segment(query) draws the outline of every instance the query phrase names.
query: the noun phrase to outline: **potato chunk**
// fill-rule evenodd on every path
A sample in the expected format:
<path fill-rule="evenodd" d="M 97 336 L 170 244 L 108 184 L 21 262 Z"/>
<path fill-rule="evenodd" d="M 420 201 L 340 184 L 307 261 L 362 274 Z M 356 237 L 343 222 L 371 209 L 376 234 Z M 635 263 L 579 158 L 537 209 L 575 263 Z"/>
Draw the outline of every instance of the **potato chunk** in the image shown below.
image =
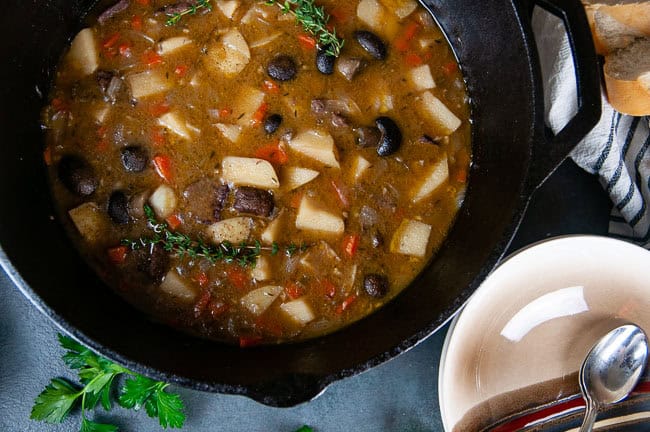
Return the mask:
<path fill-rule="evenodd" d="M 191 302 L 197 297 L 197 293 L 194 287 L 183 279 L 176 271 L 172 269 L 165 276 L 160 286 L 160 289 L 167 294 L 185 302 Z"/>
<path fill-rule="evenodd" d="M 353 165 L 353 177 L 355 182 L 359 180 L 368 169 L 372 166 L 370 162 L 366 159 L 358 154 Z"/>
<path fill-rule="evenodd" d="M 329 167 L 340 168 L 338 160 L 336 159 L 334 141 L 331 135 L 325 132 L 313 130 L 308 130 L 298 135 L 289 141 L 289 145 L 292 149 L 308 157 L 320 162 Z"/>
<path fill-rule="evenodd" d="M 179 36 L 162 40 L 158 43 L 157 47 L 157 51 L 160 55 L 165 56 L 169 55 L 179 50 L 192 44 L 193 43 L 192 39 L 183 36 Z"/>
<path fill-rule="evenodd" d="M 282 181 L 284 186 L 290 191 L 298 188 L 310 182 L 316 178 L 320 173 L 317 171 L 305 168 L 297 167 L 285 167 L 282 172 Z"/>
<path fill-rule="evenodd" d="M 108 229 L 108 219 L 95 202 L 87 202 L 69 211 L 68 213 L 78 231 L 87 241 L 93 243 L 100 239 L 105 229 Z"/>
<path fill-rule="evenodd" d="M 273 286 L 269 285 L 252 291 L 241 298 L 241 304 L 253 314 L 259 316 L 267 310 L 283 290 L 282 286 Z"/>
<path fill-rule="evenodd" d="M 218 7 L 227 19 L 232 19 L 235 13 L 239 6 L 239 2 L 236 0 L 221 0 L 215 3 Z"/>
<path fill-rule="evenodd" d="M 280 235 L 283 225 L 284 213 L 280 213 L 273 221 L 271 221 L 261 235 L 261 241 L 266 244 L 271 244 L 274 242 L 276 242 Z"/>
<path fill-rule="evenodd" d="M 403 219 L 400 225 L 394 234 L 391 241 L 390 250 L 392 252 L 421 258 L 425 256 L 432 226 L 415 220 Z"/>
<path fill-rule="evenodd" d="M 163 184 L 156 189 L 149 199 L 149 201 L 157 217 L 161 219 L 164 219 L 170 216 L 176 208 L 178 202 L 174 190 L 170 187 Z"/>
<path fill-rule="evenodd" d="M 299 325 L 303 326 L 315 319 L 315 316 L 309 304 L 303 299 L 297 299 L 280 305 L 280 309 L 294 322 Z"/>
<path fill-rule="evenodd" d="M 414 89 L 420 91 L 436 88 L 436 85 L 432 75 L 430 67 L 428 64 L 425 64 L 414 68 L 409 71 L 409 77 Z"/>
<path fill-rule="evenodd" d="M 425 198 L 426 198 L 445 182 L 447 181 L 449 177 L 448 160 L 446 154 L 444 157 L 430 168 L 426 175 L 424 180 L 418 187 L 413 195 L 412 202 L 416 203 Z"/>
<path fill-rule="evenodd" d="M 225 181 L 234 185 L 250 186 L 268 189 L 277 189 L 280 185 L 277 175 L 272 165 L 267 161 L 260 159 L 228 156 L 223 159 L 222 164 L 222 176 Z"/>
<path fill-rule="evenodd" d="M 233 112 L 236 117 L 237 115 L 237 124 L 244 127 L 250 127 L 253 123 L 255 113 L 264 102 L 265 97 L 265 93 L 258 89 L 252 88 L 245 88 L 239 95 Z"/>
<path fill-rule="evenodd" d="M 216 244 L 225 242 L 229 242 L 232 244 L 239 244 L 248 240 L 252 229 L 253 221 L 250 217 L 235 217 L 216 222 L 207 228 L 207 233 L 210 239 Z"/>
<path fill-rule="evenodd" d="M 208 49 L 207 59 L 209 67 L 216 71 L 224 74 L 230 76 L 236 75 L 244 69 L 250 61 L 251 57 L 249 48 L 247 42 L 239 31 L 235 29 L 231 29 L 223 35 L 215 45 Z"/>
<path fill-rule="evenodd" d="M 327 211 L 321 208 L 316 200 L 305 196 L 302 198 L 296 219 L 296 227 L 301 230 L 312 231 L 336 235 L 342 235 L 345 227 L 343 218 Z"/>
<path fill-rule="evenodd" d="M 272 269 L 270 261 L 268 257 L 264 256 L 257 257 L 257 261 L 251 273 L 252 278 L 258 281 L 264 281 L 268 280 L 272 278 Z"/>
<path fill-rule="evenodd" d="M 160 125 L 166 128 L 180 137 L 186 139 L 190 139 L 191 137 L 188 129 L 185 122 L 184 122 L 179 114 L 175 112 L 169 112 L 159 117 L 158 122 Z"/>
<path fill-rule="evenodd" d="M 450 135 L 459 128 L 462 122 L 454 113 L 447 108 L 445 104 L 432 94 L 431 92 L 427 91 L 422 94 L 420 102 L 420 107 L 424 114 L 430 118 L 438 129 L 439 132 L 446 135 Z"/>
<path fill-rule="evenodd" d="M 99 64 L 98 51 L 96 45 L 93 31 L 89 28 L 85 28 L 78 33 L 73 40 L 67 56 L 68 61 L 72 63 L 73 67 L 85 75 L 92 74 L 97 69 Z"/>
<path fill-rule="evenodd" d="M 238 125 L 222 124 L 220 123 L 215 125 L 225 138 L 234 143 L 238 141 L 242 131 L 242 127 Z"/>
<path fill-rule="evenodd" d="M 171 80 L 166 79 L 162 73 L 155 71 L 147 71 L 134 74 L 125 77 L 131 91 L 131 95 L 134 99 L 138 99 L 161 93 L 171 88 L 172 84 Z"/>
<path fill-rule="evenodd" d="M 413 0 L 380 0 L 386 6 L 388 10 L 392 11 L 400 20 L 405 18 L 415 11 L 417 7 L 417 1 Z"/>

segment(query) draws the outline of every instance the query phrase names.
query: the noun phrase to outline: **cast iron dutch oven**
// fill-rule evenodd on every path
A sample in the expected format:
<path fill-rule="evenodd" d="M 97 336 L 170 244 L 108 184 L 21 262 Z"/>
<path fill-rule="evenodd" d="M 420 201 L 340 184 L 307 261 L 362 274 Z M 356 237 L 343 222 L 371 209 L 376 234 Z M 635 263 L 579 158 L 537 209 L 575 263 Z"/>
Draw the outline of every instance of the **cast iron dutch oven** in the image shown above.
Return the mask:
<path fill-rule="evenodd" d="M 93 0 L 4 0 L 2 18 L 2 85 L 0 89 L 2 140 L 0 147 L 0 263 L 22 292 L 56 324 L 102 354 L 138 372 L 200 390 L 246 395 L 267 405 L 289 406 L 312 399 L 335 380 L 356 374 L 388 360 L 416 345 L 444 324 L 461 307 L 502 256 L 517 227 L 531 194 L 596 122 L 600 115 L 599 74 L 587 22 L 578 0 L 427 0 L 423 2 L 436 16 L 457 55 L 471 95 L 473 114 L 473 164 L 465 203 L 442 249 L 418 279 L 382 310 L 334 334 L 298 344 L 244 349 L 196 339 L 151 322 L 125 303 L 100 281 L 78 254 L 55 218 L 42 158 L 43 143 L 38 119 L 57 59 L 70 39 L 82 26 L 83 17 L 93 4 Z M 552 137 L 545 131 L 540 71 L 530 24 L 531 9 L 537 3 L 560 17 L 567 26 L 573 50 L 579 91 L 579 112 L 558 136 Z"/>

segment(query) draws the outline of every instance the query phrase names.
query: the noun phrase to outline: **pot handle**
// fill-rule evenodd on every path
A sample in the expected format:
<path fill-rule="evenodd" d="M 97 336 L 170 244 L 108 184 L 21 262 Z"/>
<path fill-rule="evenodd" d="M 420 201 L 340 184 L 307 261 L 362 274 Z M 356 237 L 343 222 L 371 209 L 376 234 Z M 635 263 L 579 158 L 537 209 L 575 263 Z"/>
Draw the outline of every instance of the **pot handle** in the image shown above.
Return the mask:
<path fill-rule="evenodd" d="M 577 88 L 578 111 L 559 133 L 553 135 L 549 128 L 545 128 L 544 135 L 540 138 L 536 139 L 533 148 L 532 163 L 529 169 L 529 185 L 531 192 L 537 189 L 556 169 L 567 157 L 570 152 L 599 121 L 601 114 L 601 101 L 599 65 L 584 7 L 579 0 L 533 0 L 524 2 L 530 5 L 529 17 L 532 17 L 532 6 L 537 5 L 561 19 L 566 29 L 574 63 Z M 541 70 L 539 66 L 535 72 L 538 76 L 538 83 L 541 88 Z M 536 58 L 537 50 L 533 49 Z"/>

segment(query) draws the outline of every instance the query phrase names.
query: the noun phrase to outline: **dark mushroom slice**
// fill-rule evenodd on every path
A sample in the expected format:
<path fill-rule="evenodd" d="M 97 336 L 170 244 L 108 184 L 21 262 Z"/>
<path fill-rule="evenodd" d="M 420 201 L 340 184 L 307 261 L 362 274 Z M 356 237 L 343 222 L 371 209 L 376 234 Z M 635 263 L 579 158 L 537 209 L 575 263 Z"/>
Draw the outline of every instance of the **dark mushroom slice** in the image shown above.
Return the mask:
<path fill-rule="evenodd" d="M 241 187 L 235 190 L 233 208 L 241 213 L 246 213 L 266 217 L 270 216 L 274 207 L 273 195 L 268 191 L 250 187 Z"/>
<path fill-rule="evenodd" d="M 78 156 L 72 155 L 66 155 L 61 158 L 58 165 L 58 176 L 64 186 L 71 192 L 79 196 L 86 197 L 92 195 L 98 187 L 99 183 L 93 169 L 86 160 Z"/>
<path fill-rule="evenodd" d="M 267 67 L 267 72 L 270 77 L 278 81 L 288 81 L 294 79 L 297 73 L 297 66 L 293 58 L 288 55 L 278 55 L 270 61 Z"/>
<path fill-rule="evenodd" d="M 168 270 L 170 258 L 163 246 L 159 244 L 155 244 L 149 248 L 145 248 L 136 250 L 133 255 L 135 256 L 137 269 L 148 277 L 153 282 L 160 283 Z"/>
<path fill-rule="evenodd" d="M 382 116 L 376 119 L 375 123 L 381 134 L 381 138 L 376 152 L 381 156 L 388 156 L 398 151 L 402 143 L 402 134 L 398 125 L 389 117 Z"/>
<path fill-rule="evenodd" d="M 333 74 L 335 65 L 336 57 L 331 55 L 327 53 L 327 46 L 325 49 L 319 48 L 316 57 L 316 64 L 317 68 L 321 73 L 325 75 L 329 75 Z"/>
<path fill-rule="evenodd" d="M 95 78 L 97 82 L 102 93 L 106 92 L 112 79 L 115 77 L 115 73 L 111 71 L 107 70 L 97 70 L 95 74 Z"/>
<path fill-rule="evenodd" d="M 370 296 L 374 298 L 381 298 L 385 297 L 389 290 L 389 284 L 388 280 L 385 276 L 377 274 L 367 274 L 364 278 L 363 285 L 365 292 Z"/>
<path fill-rule="evenodd" d="M 272 134 L 277 131 L 283 121 L 283 117 L 279 114 L 272 114 L 265 119 L 264 125 L 264 129 L 267 134 Z"/>
<path fill-rule="evenodd" d="M 358 146 L 363 148 L 376 147 L 378 146 L 382 136 L 381 132 L 378 128 L 374 127 L 360 127 L 355 130 L 356 134 L 356 142 Z"/>
<path fill-rule="evenodd" d="M 350 125 L 347 118 L 343 115 L 338 113 L 334 113 L 331 117 L 331 124 L 336 128 L 342 128 L 347 127 Z"/>
<path fill-rule="evenodd" d="M 387 50 L 386 45 L 378 36 L 371 32 L 367 31 L 357 31 L 354 33 L 354 37 L 364 50 L 368 52 L 372 57 L 378 60 L 384 60 L 387 55 Z"/>
<path fill-rule="evenodd" d="M 418 139 L 419 143 L 424 144 L 436 145 L 440 145 L 442 141 L 442 137 L 432 137 L 428 135 L 424 134 Z"/>
<path fill-rule="evenodd" d="M 126 147 L 121 150 L 121 160 L 124 167 L 126 171 L 131 172 L 142 172 L 146 167 L 150 158 L 146 149 L 139 145 L 132 145 Z"/>
<path fill-rule="evenodd" d="M 118 224 L 126 224 L 130 221 L 129 208 L 129 200 L 125 193 L 121 191 L 114 191 L 109 198 L 107 212 L 110 217 L 112 221 Z"/>
<path fill-rule="evenodd" d="M 352 57 L 342 57 L 338 59 L 337 65 L 338 71 L 350 82 L 361 70 L 366 64 L 365 60 L 360 58 Z"/>
<path fill-rule="evenodd" d="M 97 20 L 101 25 L 105 24 L 109 20 L 119 13 L 125 10 L 129 7 L 130 1 L 128 0 L 121 0 L 110 7 L 100 14 Z"/>

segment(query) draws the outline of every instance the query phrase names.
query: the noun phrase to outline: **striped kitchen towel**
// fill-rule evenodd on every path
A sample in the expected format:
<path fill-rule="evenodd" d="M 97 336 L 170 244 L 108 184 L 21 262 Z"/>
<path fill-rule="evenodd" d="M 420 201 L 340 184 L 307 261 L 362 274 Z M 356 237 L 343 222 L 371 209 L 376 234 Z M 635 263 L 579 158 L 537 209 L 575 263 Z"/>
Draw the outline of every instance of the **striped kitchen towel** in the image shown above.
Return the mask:
<path fill-rule="evenodd" d="M 603 104 L 602 117 L 597 125 L 572 152 L 571 157 L 578 165 L 590 173 L 598 175 L 602 185 L 611 198 L 613 206 L 610 216 L 609 232 L 613 236 L 628 240 L 645 247 L 650 248 L 650 155 L 650 125 L 648 117 L 634 117 L 620 114 L 611 107 L 603 93 Z M 556 133 L 574 116 L 577 108 L 574 69 L 566 34 L 560 20 L 538 8 L 533 15 L 533 23 L 545 84 L 546 119 L 549 126 Z"/>

